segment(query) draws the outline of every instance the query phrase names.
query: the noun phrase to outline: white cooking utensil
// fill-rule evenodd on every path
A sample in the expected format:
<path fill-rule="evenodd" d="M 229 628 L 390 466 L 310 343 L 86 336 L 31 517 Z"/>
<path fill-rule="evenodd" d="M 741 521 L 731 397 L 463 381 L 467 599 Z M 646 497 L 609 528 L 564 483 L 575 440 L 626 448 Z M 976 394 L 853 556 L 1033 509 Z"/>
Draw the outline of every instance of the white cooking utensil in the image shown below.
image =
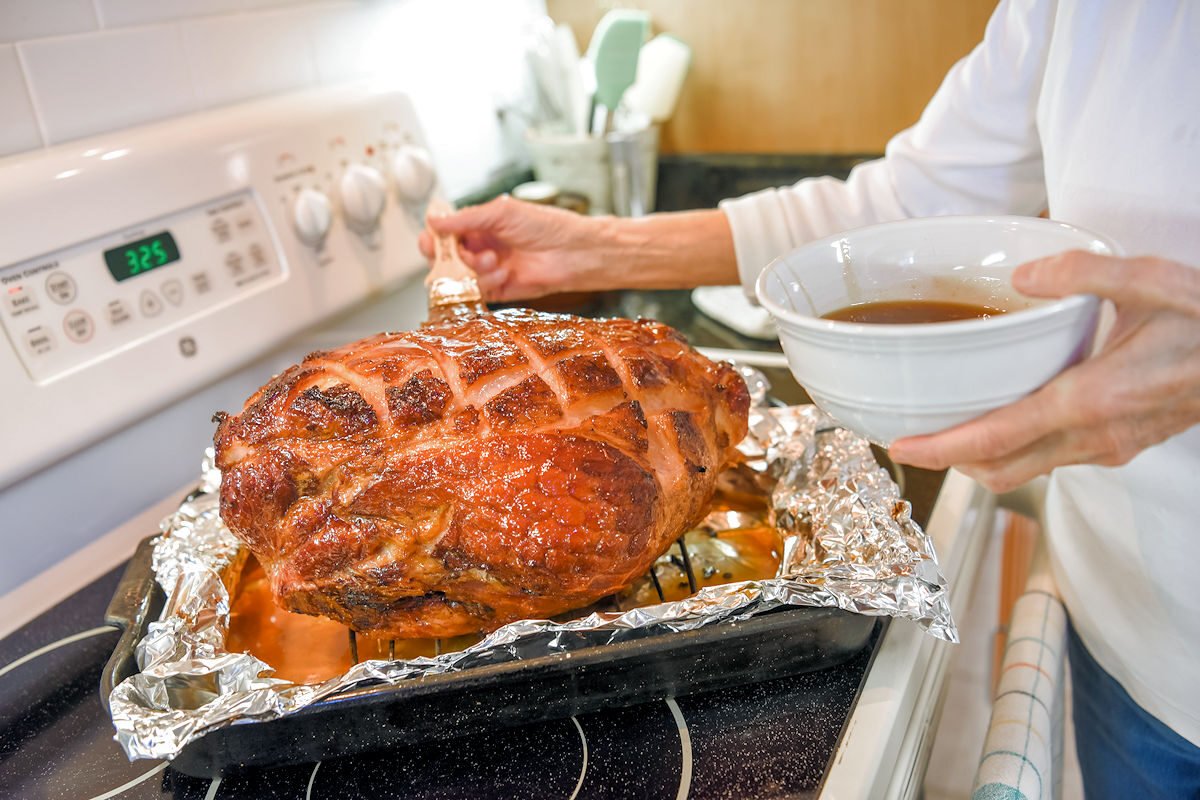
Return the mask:
<path fill-rule="evenodd" d="M 584 134 L 588 131 L 589 98 L 585 89 L 580 56 L 573 33 L 567 25 L 559 24 L 555 29 L 551 45 L 551 56 L 561 77 L 564 88 L 568 118 L 569 133 Z"/>
<path fill-rule="evenodd" d="M 649 16 L 646 12 L 629 9 L 614 9 L 605 14 L 598 25 L 589 44 L 588 56 L 595 70 L 596 82 L 595 103 L 605 110 L 605 121 L 602 133 L 610 133 L 613 129 L 614 115 L 626 91 L 635 79 L 639 55 L 649 29 Z"/>
<path fill-rule="evenodd" d="M 524 54 L 528 68 L 533 77 L 539 111 L 535 118 L 546 126 L 568 131 L 572 129 L 577 112 L 570 94 L 571 90 L 569 83 L 571 77 L 560 59 L 557 29 L 549 19 L 544 17 L 530 23 L 526 30 Z"/>
<path fill-rule="evenodd" d="M 663 123 L 672 116 L 691 63 L 692 53 L 688 45 L 670 34 L 661 34 L 645 44 L 641 49 L 638 62 L 636 80 L 624 95 L 624 102 L 630 110 L 644 114 L 656 123 Z"/>

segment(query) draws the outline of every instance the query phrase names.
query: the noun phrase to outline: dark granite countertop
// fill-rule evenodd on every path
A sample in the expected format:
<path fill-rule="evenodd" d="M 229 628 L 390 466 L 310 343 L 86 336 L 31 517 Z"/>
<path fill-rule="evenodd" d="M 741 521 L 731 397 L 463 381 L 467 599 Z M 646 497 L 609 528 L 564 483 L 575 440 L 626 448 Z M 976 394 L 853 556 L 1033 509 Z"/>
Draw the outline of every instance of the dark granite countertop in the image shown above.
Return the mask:
<path fill-rule="evenodd" d="M 720 200 L 739 196 L 770 187 L 786 186 L 808 177 L 829 176 L 844 179 L 855 165 L 879 156 L 868 154 L 843 155 L 831 154 L 776 154 L 766 155 L 744 154 L 701 154 L 697 155 L 667 155 L 660 157 L 655 207 L 663 212 L 699 208 L 714 208 Z"/>
<path fill-rule="evenodd" d="M 659 156 L 656 196 L 656 210 L 675 211 L 702 208 L 715 208 L 720 200 L 738 196 L 770 187 L 789 185 L 807 177 L 829 176 L 844 179 L 855 165 L 879 157 L 879 154 L 668 154 Z M 533 173 L 525 168 L 501 173 L 488 185 L 455 199 L 458 206 L 477 204 L 509 191 L 520 184 L 534 179 Z"/>

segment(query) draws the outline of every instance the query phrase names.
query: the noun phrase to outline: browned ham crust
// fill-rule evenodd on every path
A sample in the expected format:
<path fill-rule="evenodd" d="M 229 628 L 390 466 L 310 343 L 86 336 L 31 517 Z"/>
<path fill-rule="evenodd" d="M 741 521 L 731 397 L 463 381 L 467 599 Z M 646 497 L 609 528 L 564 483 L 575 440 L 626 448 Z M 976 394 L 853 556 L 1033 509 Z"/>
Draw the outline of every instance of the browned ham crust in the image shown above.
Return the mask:
<path fill-rule="evenodd" d="M 381 334 L 330 352 L 313 353 L 250 397 L 241 414 L 222 419 L 214 438 L 222 476 L 221 513 L 228 527 L 249 546 L 269 574 L 277 601 L 290 610 L 327 616 L 357 629 L 398 637 L 441 637 L 492 629 L 516 619 L 545 617 L 588 604 L 631 583 L 689 526 L 701 518 L 712 495 L 717 474 L 746 432 L 749 397 L 737 372 L 700 356 L 671 328 L 651 321 L 595 320 L 525 311 L 503 311 L 402 333 Z"/>

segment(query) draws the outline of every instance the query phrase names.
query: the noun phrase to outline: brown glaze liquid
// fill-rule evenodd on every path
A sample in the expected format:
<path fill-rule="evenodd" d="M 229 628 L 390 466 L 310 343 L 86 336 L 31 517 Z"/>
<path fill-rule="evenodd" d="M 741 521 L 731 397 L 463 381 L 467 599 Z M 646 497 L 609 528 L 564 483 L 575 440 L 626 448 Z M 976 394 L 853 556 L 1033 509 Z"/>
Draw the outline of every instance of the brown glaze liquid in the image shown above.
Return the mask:
<path fill-rule="evenodd" d="M 934 300 L 902 300 L 862 303 L 849 306 L 827 313 L 821 318 L 830 320 L 871 324 L 920 324 L 986 318 L 1007 313 L 1003 310 L 987 306 L 958 302 Z"/>

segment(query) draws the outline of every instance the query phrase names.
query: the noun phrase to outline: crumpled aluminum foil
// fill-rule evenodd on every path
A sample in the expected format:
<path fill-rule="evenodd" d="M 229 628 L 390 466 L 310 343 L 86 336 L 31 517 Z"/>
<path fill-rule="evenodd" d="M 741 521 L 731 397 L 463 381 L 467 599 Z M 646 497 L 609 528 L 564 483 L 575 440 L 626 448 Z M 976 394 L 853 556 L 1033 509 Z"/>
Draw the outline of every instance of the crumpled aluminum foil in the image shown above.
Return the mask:
<path fill-rule="evenodd" d="M 271 719 L 366 682 L 398 683 L 415 677 L 561 652 L 745 618 L 781 606 L 837 607 L 858 613 L 911 619 L 936 638 L 957 642 L 947 591 L 930 539 L 910 517 L 910 507 L 887 472 L 877 464 L 866 441 L 845 430 L 814 406 L 767 408 L 768 385 L 761 372 L 741 368 L 754 399 L 748 436 L 739 448 L 762 481 L 774 481 L 769 515 L 783 538 L 782 558 L 776 578 L 710 586 L 685 599 L 616 612 L 596 613 L 565 622 L 529 620 L 508 624 L 463 650 L 405 660 L 361 662 L 342 675 L 317 685 L 298 685 L 271 677 L 272 667 L 249 654 L 225 650 L 233 585 L 246 555 L 237 539 L 222 525 L 218 511 L 220 476 L 209 450 L 198 490 L 163 522 L 152 560 L 156 576 L 168 599 L 158 622 L 153 622 L 135 652 L 141 671 L 117 685 L 109 699 L 117 740 L 130 759 L 169 759 L 207 731 L 244 719 Z M 722 512 L 715 512 L 706 523 L 719 527 Z"/>

